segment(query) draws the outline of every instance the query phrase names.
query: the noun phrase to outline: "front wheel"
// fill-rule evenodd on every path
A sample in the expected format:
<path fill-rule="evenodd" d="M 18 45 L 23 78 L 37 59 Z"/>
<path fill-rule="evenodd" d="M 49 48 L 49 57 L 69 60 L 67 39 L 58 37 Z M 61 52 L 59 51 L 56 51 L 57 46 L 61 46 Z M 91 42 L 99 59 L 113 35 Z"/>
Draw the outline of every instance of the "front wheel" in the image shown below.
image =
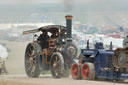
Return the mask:
<path fill-rule="evenodd" d="M 41 48 L 39 44 L 37 43 L 29 43 L 26 49 L 25 56 L 25 70 L 28 77 L 35 78 L 39 77 L 41 70 L 39 69 L 38 60 L 39 54 L 41 50 Z"/>
<path fill-rule="evenodd" d="M 55 53 L 52 55 L 50 67 L 52 76 L 55 78 L 60 78 L 64 75 L 62 75 L 64 70 L 64 60 L 62 54 L 57 52 L 58 53 Z"/>

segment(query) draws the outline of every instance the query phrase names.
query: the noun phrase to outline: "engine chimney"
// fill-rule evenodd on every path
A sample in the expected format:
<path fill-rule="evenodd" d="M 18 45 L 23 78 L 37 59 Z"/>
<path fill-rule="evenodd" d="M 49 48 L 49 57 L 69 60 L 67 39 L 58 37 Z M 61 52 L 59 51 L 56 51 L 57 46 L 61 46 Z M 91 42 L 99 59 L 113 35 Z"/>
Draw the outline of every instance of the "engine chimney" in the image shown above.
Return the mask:
<path fill-rule="evenodd" d="M 66 17 L 65 15 L 66 21 L 67 33 L 67 38 L 71 39 L 72 37 L 72 16 L 71 15 L 67 15 Z"/>

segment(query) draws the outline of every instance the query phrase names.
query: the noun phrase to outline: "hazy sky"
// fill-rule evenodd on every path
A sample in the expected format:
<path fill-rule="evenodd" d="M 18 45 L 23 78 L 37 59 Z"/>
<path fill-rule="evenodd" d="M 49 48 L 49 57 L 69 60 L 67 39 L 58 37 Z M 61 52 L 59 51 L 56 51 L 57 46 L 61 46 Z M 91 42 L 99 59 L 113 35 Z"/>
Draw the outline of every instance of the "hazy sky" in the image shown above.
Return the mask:
<path fill-rule="evenodd" d="M 75 5 L 84 4 L 85 8 L 88 4 L 89 8 L 93 7 L 96 8 L 94 7 L 98 8 L 97 7 L 103 8 L 101 7 L 106 8 L 110 8 L 108 9 L 115 8 L 121 8 L 128 9 L 128 0 L 0 0 L 0 5 L 3 4 L 34 4 L 45 3 L 43 4 L 48 3 L 52 3 L 65 4 L 66 5 L 67 3 L 68 6 L 73 5 L 71 6 Z"/>
<path fill-rule="evenodd" d="M 95 15 L 97 13 L 101 13 L 114 15 L 114 13 L 116 14 L 121 13 L 123 14 L 127 12 L 128 14 L 128 0 L 0 0 L 0 9 L 1 11 L 0 16 L 3 17 L 4 15 L 5 19 L 4 18 L 2 19 L 8 21 L 6 18 L 11 20 L 12 18 L 12 22 L 14 20 L 15 16 L 23 16 L 30 15 L 34 16 L 35 19 L 40 18 L 38 14 L 49 13 L 51 14 L 64 12 L 68 13 L 77 14 L 89 13 L 89 15 L 91 14 Z M 57 4 L 45 4 L 47 3 L 59 3 Z M 19 20 L 22 19 L 22 17 L 19 17 Z M 35 4 L 37 5 L 31 5 L 31 3 Z M 92 21 L 94 21 L 94 18 L 92 18 Z M 8 5 L 3 5 L 2 4 L 6 4 Z M 9 4 L 13 4 L 11 5 L 9 5 L 7 4 Z M 30 18 L 27 19 L 31 19 L 31 16 Z M 14 18 L 11 17 L 14 16 Z M 106 19 L 108 19 L 107 16 Z M 33 15 L 36 14 L 38 15 Z M 81 20 L 83 19 L 82 17 Z M 14 5 L 15 4 L 17 5 Z"/>
<path fill-rule="evenodd" d="M 0 0 L 0 3 L 62 3 L 66 2 L 69 3 L 67 2 L 72 3 L 77 3 L 75 4 L 80 3 L 86 3 L 90 2 L 94 3 L 92 2 L 98 3 L 102 3 L 106 2 L 104 3 L 110 2 L 114 4 L 116 4 L 116 2 L 119 3 L 117 2 L 126 3 L 127 2 L 128 4 L 128 0 Z"/>
<path fill-rule="evenodd" d="M 89 2 L 89 1 L 93 1 L 93 0 L 0 0 L 0 3 L 33 3 L 34 2 L 34 3 L 63 3 L 63 2 Z M 95 1 L 95 0 L 94 0 Z"/>
<path fill-rule="evenodd" d="M 65 8 L 70 11 L 71 10 L 76 10 L 74 11 L 78 10 L 82 10 L 86 9 L 87 10 L 97 11 L 104 10 L 102 11 L 109 10 L 107 11 L 112 10 L 112 11 L 115 10 L 117 11 L 118 10 L 122 11 L 121 10 L 127 11 L 126 10 L 128 11 L 128 0 L 0 0 L 0 5 L 5 4 L 17 4 L 19 6 L 20 3 L 22 8 L 22 4 L 26 4 L 28 7 L 28 4 L 38 4 L 43 3 L 41 4 L 52 3 L 58 3 L 61 7 L 63 4 Z M 50 6 L 49 7 L 50 9 Z M 52 8 L 51 9 L 52 11 Z"/>

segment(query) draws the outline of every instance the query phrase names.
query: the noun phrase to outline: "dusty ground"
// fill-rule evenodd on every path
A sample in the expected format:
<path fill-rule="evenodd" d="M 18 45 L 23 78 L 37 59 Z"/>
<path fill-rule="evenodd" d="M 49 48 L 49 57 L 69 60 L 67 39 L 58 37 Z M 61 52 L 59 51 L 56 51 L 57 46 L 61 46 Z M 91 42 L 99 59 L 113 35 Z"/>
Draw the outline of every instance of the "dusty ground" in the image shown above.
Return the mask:
<path fill-rule="evenodd" d="M 81 80 L 73 80 L 71 77 L 67 78 L 55 79 L 50 76 L 42 76 L 38 78 L 29 78 L 24 75 L 4 75 L 6 76 L 1 76 L 0 79 L 0 85 L 128 85 L 128 81 L 120 82 L 105 81 L 95 81 Z"/>
<path fill-rule="evenodd" d="M 9 74 L 12 74 L 10 75 L 15 74 L 13 75 L 18 74 L 25 74 L 24 65 L 24 56 L 26 45 L 29 43 L 27 42 L 17 42 L 5 41 L 6 45 L 6 47 L 8 47 L 10 51 L 8 57 L 7 61 L 6 62 L 6 66 L 9 72 Z"/>
<path fill-rule="evenodd" d="M 12 42 L 4 41 L 6 44 L 6 48 L 7 46 L 10 50 L 8 58 L 6 62 L 6 66 L 8 70 L 9 74 L 10 75 L 0 75 L 0 85 L 103 85 L 101 84 L 106 85 L 128 85 L 128 81 L 115 83 L 116 82 L 108 81 L 95 81 L 79 80 L 73 80 L 71 77 L 67 78 L 55 79 L 53 78 L 49 75 L 41 76 L 38 78 L 30 78 L 26 77 L 24 67 L 24 54 L 26 46 L 28 42 Z"/>

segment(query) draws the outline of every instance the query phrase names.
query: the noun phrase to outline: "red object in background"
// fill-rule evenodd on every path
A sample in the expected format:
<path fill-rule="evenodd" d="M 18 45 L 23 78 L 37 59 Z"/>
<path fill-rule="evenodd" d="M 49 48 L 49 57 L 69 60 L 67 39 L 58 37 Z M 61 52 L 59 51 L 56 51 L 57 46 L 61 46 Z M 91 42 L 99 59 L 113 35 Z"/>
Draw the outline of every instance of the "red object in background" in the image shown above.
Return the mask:
<path fill-rule="evenodd" d="M 115 35 L 109 35 L 109 37 L 117 38 L 121 38 L 120 35 L 113 34 Z"/>

